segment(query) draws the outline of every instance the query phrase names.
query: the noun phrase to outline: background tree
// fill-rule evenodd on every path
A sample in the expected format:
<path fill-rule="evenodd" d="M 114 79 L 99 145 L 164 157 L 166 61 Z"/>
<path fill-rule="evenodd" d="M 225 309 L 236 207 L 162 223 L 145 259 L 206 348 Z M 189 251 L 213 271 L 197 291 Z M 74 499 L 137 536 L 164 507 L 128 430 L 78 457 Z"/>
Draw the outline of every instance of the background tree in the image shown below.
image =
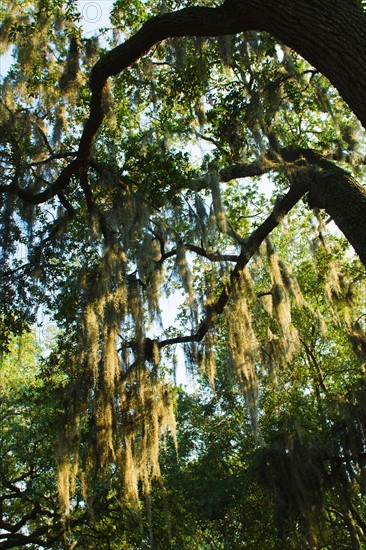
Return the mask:
<path fill-rule="evenodd" d="M 363 103 L 365 13 L 354 1 L 292 2 L 290 11 L 287 2 L 225 2 L 222 6 L 186 7 L 160 3 L 116 2 L 110 15 L 114 31 L 101 31 L 99 38 L 83 36 L 76 4 L 67 2 L 50 3 L 44 0 L 4 6 L 1 36 L 4 51 L 12 47 L 14 62 L 2 80 L 0 145 L 2 250 L 1 346 L 5 353 L 12 333 L 22 334 L 41 311 L 58 323 L 59 343 L 49 354 L 40 374 L 41 380 L 56 380 L 56 404 L 49 407 L 58 430 L 46 439 L 56 459 L 48 468 L 57 470 L 58 509 L 45 507 L 54 524 L 44 544 L 73 544 L 80 533 L 108 544 L 157 544 L 151 516 L 151 479 L 162 480 L 158 458 L 160 437 L 169 430 L 175 439 L 173 371 L 175 347 L 182 344 L 190 367 L 202 366 L 213 385 L 215 380 L 215 351 L 227 345 L 230 369 L 240 385 L 252 432 L 252 444 L 261 448 L 263 480 L 266 469 L 273 491 L 288 513 L 288 532 L 296 526 L 298 539 L 314 548 L 318 543 L 314 510 L 322 509 L 323 457 L 312 457 L 316 439 L 293 431 L 291 406 L 267 427 L 262 410 L 272 410 L 263 398 L 281 374 L 291 388 L 294 411 L 308 401 L 307 392 L 317 395 L 316 421 L 332 427 L 338 405 L 322 413 L 328 387 L 322 375 L 323 361 L 337 372 L 342 359 L 352 369 L 344 424 L 334 453 L 346 486 L 337 485 L 343 508 L 334 503 L 334 517 L 341 518 L 354 547 L 359 547 L 363 529 L 361 513 L 349 495 L 347 479 L 362 478 L 363 415 L 356 382 L 362 379 L 365 359 L 363 269 L 349 250 L 349 242 L 365 264 L 364 142 L 361 125 L 326 78 L 334 84 L 363 124 Z M 140 541 L 112 541 L 105 531 L 126 518 L 143 493 L 145 497 L 148 530 Z M 182 295 L 179 313 L 172 327 L 161 314 L 161 296 L 173 296 L 178 289 Z M 296 491 L 284 505 L 280 489 L 288 461 L 293 464 L 292 479 Z M 306 450 L 308 472 L 316 478 L 308 493 L 302 491 L 298 460 Z M 326 239 L 326 225 L 333 218 L 348 241 Z M 284 469 L 276 471 L 271 460 L 275 438 Z M 314 373 L 313 387 L 301 378 L 305 363 Z M 334 385 L 335 403 L 343 394 L 339 377 Z M 23 498 L 19 517 L 25 519 L 30 507 Z M 13 523 L 4 543 L 8 543 L 19 530 Z M 258 180 L 266 173 L 270 198 Z M 8 474 L 15 492 L 17 474 Z M 301 416 L 298 425 L 309 427 L 308 419 Z M 329 453 L 330 442 L 318 444 Z M 275 231 L 282 220 L 281 239 Z M 17 469 L 17 457 L 10 470 Z"/>

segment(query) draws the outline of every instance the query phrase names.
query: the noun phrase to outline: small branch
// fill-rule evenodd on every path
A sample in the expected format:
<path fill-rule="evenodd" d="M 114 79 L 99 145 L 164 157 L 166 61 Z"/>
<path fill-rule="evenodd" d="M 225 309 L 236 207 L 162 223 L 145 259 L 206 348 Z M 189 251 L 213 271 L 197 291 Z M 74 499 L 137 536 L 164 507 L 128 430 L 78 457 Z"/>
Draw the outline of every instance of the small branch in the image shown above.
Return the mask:
<path fill-rule="evenodd" d="M 316 358 L 312 349 L 310 348 L 302 337 L 298 337 L 303 346 L 310 365 L 312 364 L 315 370 L 318 383 L 321 388 L 326 395 L 328 391 L 324 382 L 324 377 L 321 369 Z"/>
<path fill-rule="evenodd" d="M 210 260 L 216 262 L 236 262 L 238 259 L 238 255 L 228 255 L 222 254 L 216 253 L 218 254 L 208 252 L 203 248 L 191 244 L 185 243 L 184 246 L 186 249 Z"/>
<path fill-rule="evenodd" d="M 52 154 L 48 157 L 42 160 L 29 163 L 27 165 L 28 168 L 46 164 L 53 161 L 54 160 L 59 160 L 77 156 L 77 152 L 69 152 L 65 153 L 58 153 Z"/>
<path fill-rule="evenodd" d="M 74 209 L 70 203 L 66 198 L 63 192 L 59 192 L 57 196 L 58 196 L 60 202 L 67 212 L 70 221 L 74 216 L 75 212 L 74 213 Z"/>
<path fill-rule="evenodd" d="M 34 122 L 33 125 L 39 133 L 40 134 L 47 149 L 51 156 L 54 154 L 53 150 L 44 131 L 36 124 Z"/>

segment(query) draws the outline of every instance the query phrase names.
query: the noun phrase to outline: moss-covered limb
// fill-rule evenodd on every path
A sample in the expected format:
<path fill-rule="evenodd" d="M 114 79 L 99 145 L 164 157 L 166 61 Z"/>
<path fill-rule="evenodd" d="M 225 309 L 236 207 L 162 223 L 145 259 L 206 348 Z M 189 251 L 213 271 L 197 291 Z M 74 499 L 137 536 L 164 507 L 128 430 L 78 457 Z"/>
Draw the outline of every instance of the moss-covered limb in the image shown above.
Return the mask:
<path fill-rule="evenodd" d="M 223 182 L 227 182 L 236 179 L 248 177 L 260 176 L 265 174 L 276 168 L 276 165 L 268 160 L 264 161 L 261 160 L 250 163 L 242 163 L 234 164 L 228 167 L 223 168 L 219 172 L 220 180 Z"/>
<path fill-rule="evenodd" d="M 281 149 L 278 158 L 262 162 L 247 163 L 235 165 L 222 169 L 219 173 L 221 181 L 229 181 L 236 178 L 247 177 L 272 172 L 283 172 L 291 181 L 295 181 L 300 177 L 307 181 L 308 191 L 307 199 L 310 208 L 316 207 L 325 210 L 334 221 L 359 256 L 362 262 L 366 265 L 366 190 L 350 173 L 340 167 L 333 161 L 327 158 L 316 150 L 294 147 Z"/>
<path fill-rule="evenodd" d="M 340 169 L 333 169 L 335 170 L 316 172 L 314 173 L 310 191 L 308 196 L 309 206 L 321 208 L 325 210 L 334 221 L 339 228 L 353 247 L 363 263 L 366 267 L 366 191 L 351 175 Z"/>
<path fill-rule="evenodd" d="M 148 52 L 154 45 L 163 40 L 170 37 L 197 36 L 219 36 L 241 32 L 245 26 L 245 20 L 238 21 L 234 12 L 225 5 L 216 8 L 198 7 L 190 7 L 150 18 L 137 33 L 120 45 L 106 53 L 95 65 L 91 75 L 90 86 L 93 91 L 101 88 L 103 79 L 120 73 Z"/>
<path fill-rule="evenodd" d="M 108 78 L 121 72 L 143 56 L 154 45 L 169 37 L 194 36 L 213 36 L 234 34 L 248 30 L 266 30 L 292 47 L 325 74 L 339 90 L 362 123 L 366 125 L 366 115 L 362 92 L 364 87 L 366 66 L 360 53 L 365 51 L 366 37 L 365 30 L 366 14 L 349 2 L 324 0 L 321 2 L 312 0 L 313 6 L 304 0 L 292 1 L 290 10 L 288 0 L 259 2 L 255 0 L 241 3 L 236 0 L 231 0 L 216 8 L 191 7 L 149 19 L 135 35 L 103 56 L 93 67 L 90 78 L 90 86 L 92 93 L 89 116 L 85 124 L 79 144 L 77 159 L 64 168 L 53 184 L 43 192 L 35 194 L 10 186 L 0 186 L 0 192 L 13 192 L 26 201 L 37 204 L 47 201 L 60 191 L 66 188 L 72 176 L 82 167 L 86 167 L 90 159 L 91 148 L 105 115 L 105 92 Z M 351 34 L 344 25 L 345 20 L 352 23 Z M 352 59 L 350 50 L 358 53 Z M 337 64 L 332 62 L 336 55 Z M 322 49 L 318 48 L 321 41 Z M 304 23 L 308 18 L 309 24 Z"/>
<path fill-rule="evenodd" d="M 292 186 L 286 195 L 278 201 L 273 211 L 267 218 L 250 236 L 242 246 L 234 268 L 230 274 L 229 282 L 225 284 L 217 300 L 209 309 L 204 319 L 202 320 L 195 333 L 188 335 L 183 335 L 159 341 L 157 345 L 161 348 L 166 346 L 180 343 L 197 342 L 201 341 L 217 321 L 218 316 L 222 314 L 235 287 L 243 271 L 250 260 L 257 251 L 262 243 L 268 236 L 274 228 L 278 226 L 283 218 L 297 203 L 309 189 L 309 183 L 307 179 L 302 177 L 301 171 L 297 176 Z"/>
<path fill-rule="evenodd" d="M 88 162 L 91 148 L 98 130 L 104 118 L 103 102 L 104 92 L 108 78 L 122 72 L 145 54 L 156 44 L 169 37 L 190 36 L 214 36 L 239 32 L 243 30 L 237 19 L 229 14 L 222 8 L 191 7 L 149 19 L 136 34 L 122 44 L 111 50 L 100 59 L 93 68 L 90 78 L 90 86 L 92 93 L 89 118 L 86 122 L 79 146 L 79 161 L 84 164 Z"/>

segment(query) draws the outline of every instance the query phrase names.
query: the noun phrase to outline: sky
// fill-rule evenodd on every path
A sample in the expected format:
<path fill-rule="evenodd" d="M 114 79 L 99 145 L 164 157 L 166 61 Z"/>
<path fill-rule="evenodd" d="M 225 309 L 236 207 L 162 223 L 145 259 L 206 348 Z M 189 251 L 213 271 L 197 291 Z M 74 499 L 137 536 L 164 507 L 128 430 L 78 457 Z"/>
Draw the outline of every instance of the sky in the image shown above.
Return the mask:
<path fill-rule="evenodd" d="M 109 14 L 113 4 L 113 0 L 100 0 L 96 1 L 82 0 L 78 0 L 77 2 L 81 16 L 81 23 L 83 27 L 85 35 L 91 35 L 96 32 L 101 27 L 105 27 L 109 25 Z"/>

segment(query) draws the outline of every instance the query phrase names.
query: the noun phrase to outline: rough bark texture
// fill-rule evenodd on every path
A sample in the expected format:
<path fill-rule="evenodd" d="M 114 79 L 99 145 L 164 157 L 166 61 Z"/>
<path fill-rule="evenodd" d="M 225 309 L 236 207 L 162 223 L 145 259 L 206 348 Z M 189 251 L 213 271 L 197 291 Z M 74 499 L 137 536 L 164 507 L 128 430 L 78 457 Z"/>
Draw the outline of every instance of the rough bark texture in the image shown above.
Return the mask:
<path fill-rule="evenodd" d="M 366 192 L 364 188 L 359 185 L 357 181 L 348 174 L 340 170 L 336 170 L 324 171 L 315 173 L 309 194 L 309 206 L 321 208 L 325 210 L 332 218 L 348 240 L 352 245 L 363 263 L 366 267 Z"/>
<path fill-rule="evenodd" d="M 310 165 L 304 172 L 309 181 L 308 196 L 308 203 L 311 208 L 315 207 L 324 209 L 327 213 L 331 217 L 353 247 L 363 263 L 366 267 L 366 190 L 347 172 L 315 151 L 308 149 L 285 149 L 281 151 L 282 158 L 288 162 L 303 160 Z"/>

